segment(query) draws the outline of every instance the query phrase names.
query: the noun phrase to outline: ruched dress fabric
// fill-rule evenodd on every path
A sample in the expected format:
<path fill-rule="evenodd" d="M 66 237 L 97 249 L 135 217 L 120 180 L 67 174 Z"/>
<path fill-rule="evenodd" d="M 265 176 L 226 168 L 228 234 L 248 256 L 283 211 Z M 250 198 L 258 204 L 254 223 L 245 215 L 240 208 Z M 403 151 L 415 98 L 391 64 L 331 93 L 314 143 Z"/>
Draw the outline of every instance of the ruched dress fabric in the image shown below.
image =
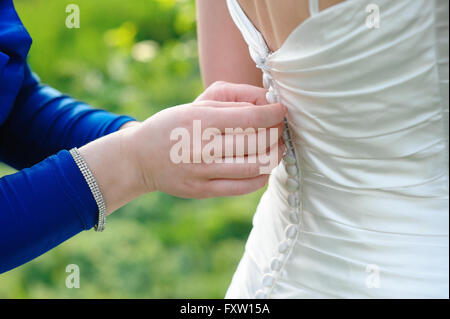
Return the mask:
<path fill-rule="evenodd" d="M 292 32 L 279 50 L 270 53 L 262 36 L 247 17 L 236 0 L 227 0 L 230 13 L 248 44 L 251 55 L 258 67 L 262 69 L 269 102 L 281 102 L 288 107 L 287 128 L 283 135 L 288 149 L 281 164 L 272 173 L 267 190 L 262 197 L 253 220 L 253 228 L 246 244 L 245 251 L 225 298 L 449 298 L 448 127 L 448 34 L 449 1 L 445 0 L 348 0 L 319 12 L 317 1 L 310 1 L 311 16 Z M 365 9 L 371 4 L 377 5 L 380 13 L 380 28 L 369 28 L 366 22 L 370 13 Z"/>

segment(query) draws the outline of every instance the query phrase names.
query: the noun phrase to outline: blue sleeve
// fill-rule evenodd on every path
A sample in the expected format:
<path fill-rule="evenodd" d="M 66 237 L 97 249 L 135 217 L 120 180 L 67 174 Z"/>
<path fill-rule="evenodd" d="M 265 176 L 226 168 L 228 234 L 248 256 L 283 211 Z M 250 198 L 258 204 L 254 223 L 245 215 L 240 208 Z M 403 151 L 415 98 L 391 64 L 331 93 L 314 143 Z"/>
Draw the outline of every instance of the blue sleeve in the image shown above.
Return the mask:
<path fill-rule="evenodd" d="M 98 212 L 96 203 L 86 182 L 67 149 L 80 146 L 107 134 L 117 131 L 123 124 L 134 119 L 127 116 L 118 116 L 102 110 L 96 110 L 61 93 L 47 86 L 41 85 L 26 66 L 23 85 L 8 116 L 0 128 L 0 160 L 22 171 L 0 179 L 0 274 L 29 261 L 51 249 L 80 232 L 92 228 L 96 220 Z"/>
<path fill-rule="evenodd" d="M 89 188 L 76 164 L 68 151 L 60 151 L 60 152 L 31 167 L 11 175 L 0 178 L 0 273 L 7 271 L 24 263 L 42 254 L 82 231 L 92 228 L 96 221 L 97 207 Z"/>
<path fill-rule="evenodd" d="M 128 116 L 119 116 L 103 110 L 94 109 L 86 104 L 73 99 L 48 86 L 40 84 L 37 78 L 32 73 L 27 65 L 25 65 L 23 84 L 17 96 L 13 107 L 7 119 L 0 127 L 0 160 L 17 169 L 31 166 L 63 149 L 82 146 L 93 140 L 118 130 L 124 123 L 135 120 Z"/>
<path fill-rule="evenodd" d="M 42 254 L 83 230 L 92 229 L 98 212 L 95 201 L 81 173 L 67 150 L 84 144 L 117 130 L 125 123 L 134 119 L 127 116 L 118 116 L 102 110 L 96 110 L 40 83 L 30 70 L 26 62 L 27 55 L 32 41 L 15 11 L 12 0 L 0 0 L 0 160 L 22 171 L 0 178 L 0 273 L 18 266 Z"/>

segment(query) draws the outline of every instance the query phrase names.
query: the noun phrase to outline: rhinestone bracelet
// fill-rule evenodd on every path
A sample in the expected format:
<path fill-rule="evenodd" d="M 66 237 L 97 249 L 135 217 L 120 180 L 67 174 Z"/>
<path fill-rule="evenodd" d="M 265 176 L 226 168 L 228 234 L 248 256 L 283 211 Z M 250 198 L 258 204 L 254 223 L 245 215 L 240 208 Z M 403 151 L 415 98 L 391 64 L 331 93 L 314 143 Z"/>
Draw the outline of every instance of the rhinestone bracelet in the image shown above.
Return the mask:
<path fill-rule="evenodd" d="M 75 162 L 80 170 L 90 189 L 98 207 L 98 223 L 94 227 L 95 231 L 100 232 L 105 229 L 106 219 L 106 205 L 102 194 L 93 174 L 89 169 L 85 161 L 77 148 L 74 148 L 69 151 Z"/>

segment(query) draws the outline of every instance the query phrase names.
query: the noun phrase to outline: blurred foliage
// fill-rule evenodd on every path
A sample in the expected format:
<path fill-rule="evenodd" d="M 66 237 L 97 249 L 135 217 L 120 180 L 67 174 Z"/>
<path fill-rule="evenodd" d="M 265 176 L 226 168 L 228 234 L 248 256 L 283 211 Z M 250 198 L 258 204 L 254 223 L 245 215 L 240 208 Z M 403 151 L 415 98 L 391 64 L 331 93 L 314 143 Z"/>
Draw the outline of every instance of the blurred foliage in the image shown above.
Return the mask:
<path fill-rule="evenodd" d="M 129 204 L 109 217 L 107 231 L 100 234 L 90 231 L 82 233 L 49 252 L 21 267 L 0 275 L 0 298 L 223 298 L 243 251 L 245 242 L 251 228 L 251 219 L 261 192 L 235 198 L 220 198 L 204 200 L 183 200 L 160 193 L 149 194 Z M 199 73 L 195 23 L 195 5 L 193 0 L 135 0 L 131 1 L 113 0 L 80 0 L 74 1 L 52 0 L 15 0 L 15 6 L 23 22 L 34 40 L 29 59 L 31 65 L 45 83 L 88 103 L 114 112 L 133 115 L 140 121 L 166 107 L 190 102 L 201 92 L 202 86 Z M 81 289 L 68 289 L 65 285 L 67 264 L 79 264 L 81 277 Z M 65 25 L 67 14 L 64 9 L 71 2 L 80 6 L 81 25 L 79 29 L 68 29 Z M 1 166 L 0 176 L 13 172 L 11 169 Z"/>

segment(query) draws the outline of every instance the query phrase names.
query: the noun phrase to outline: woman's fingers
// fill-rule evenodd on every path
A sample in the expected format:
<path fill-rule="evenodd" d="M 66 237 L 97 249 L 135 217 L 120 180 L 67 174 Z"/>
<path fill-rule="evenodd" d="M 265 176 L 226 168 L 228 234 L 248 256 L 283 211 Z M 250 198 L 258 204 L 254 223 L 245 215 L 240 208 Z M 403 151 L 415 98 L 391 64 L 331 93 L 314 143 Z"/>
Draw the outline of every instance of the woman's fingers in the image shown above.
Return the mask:
<path fill-rule="evenodd" d="M 281 160 L 284 150 L 284 145 L 280 139 L 277 143 L 270 148 L 265 154 L 253 155 L 242 157 L 224 159 L 223 163 L 202 164 L 201 169 L 203 173 L 202 174 L 208 179 L 242 179 L 253 178 L 263 174 L 268 174 L 275 167 L 276 167 Z"/>
<path fill-rule="evenodd" d="M 224 95 L 233 101 L 249 102 L 256 105 L 262 105 L 267 104 L 266 94 L 267 90 L 263 88 L 245 84 L 239 84 L 227 83 L 226 88 L 222 89 L 225 91 Z"/>
<path fill-rule="evenodd" d="M 244 129 L 252 128 L 256 130 L 260 128 L 268 128 L 276 126 L 281 123 L 282 123 L 287 111 L 286 107 L 278 103 L 276 104 L 272 104 L 256 106 L 227 107 L 211 108 L 206 108 L 202 111 L 207 122 L 204 124 L 208 127 L 213 127 L 218 129 L 222 132 L 226 132 L 226 129 L 240 128 Z"/>
<path fill-rule="evenodd" d="M 206 186 L 207 192 L 207 197 L 226 196 L 236 196 L 245 194 L 253 192 L 265 186 L 268 180 L 270 175 L 261 175 L 256 177 L 247 179 L 218 179 L 209 181 Z"/>
<path fill-rule="evenodd" d="M 202 156 L 210 158 L 221 158 L 233 156 L 241 157 L 244 156 L 264 153 L 274 145 L 278 141 L 282 134 L 283 128 L 283 123 L 271 128 L 259 130 L 250 129 L 246 130 L 238 130 L 234 129 L 232 133 L 218 134 L 212 134 L 207 136 L 202 142 Z"/>
<path fill-rule="evenodd" d="M 237 84 L 218 81 L 209 86 L 205 92 L 198 97 L 196 101 L 207 100 L 213 100 L 227 102 L 247 102 L 256 105 L 262 105 L 267 104 L 266 95 L 267 90 L 263 88 L 245 84 Z"/>
<path fill-rule="evenodd" d="M 206 107 L 219 108 L 240 107 L 251 106 L 255 106 L 257 105 L 248 102 L 236 101 L 237 102 L 211 100 L 203 100 L 195 102 L 195 106 Z"/>

